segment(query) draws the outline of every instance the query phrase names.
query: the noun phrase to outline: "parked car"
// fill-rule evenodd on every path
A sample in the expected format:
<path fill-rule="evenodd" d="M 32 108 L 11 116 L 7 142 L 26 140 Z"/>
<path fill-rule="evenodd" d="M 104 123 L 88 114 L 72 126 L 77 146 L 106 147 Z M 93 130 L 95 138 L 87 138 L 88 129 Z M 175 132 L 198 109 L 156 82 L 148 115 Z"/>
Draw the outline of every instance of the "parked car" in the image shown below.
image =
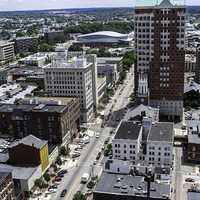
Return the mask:
<path fill-rule="evenodd" d="M 75 158 L 80 157 L 81 154 L 79 153 L 74 153 L 73 155 L 72 153 L 72 158 Z"/>
<path fill-rule="evenodd" d="M 63 178 L 64 176 L 64 174 L 57 174 L 57 177 Z"/>
<path fill-rule="evenodd" d="M 63 178 L 56 176 L 54 180 L 55 182 L 59 182 L 63 180 L 61 179 Z"/>
<path fill-rule="evenodd" d="M 187 178 L 186 177 L 185 182 L 194 182 L 196 181 L 192 178 Z"/>
<path fill-rule="evenodd" d="M 87 173 L 84 173 L 81 178 L 81 183 L 83 183 L 83 184 L 88 182 L 88 181 L 90 177 L 91 176 Z"/>
<path fill-rule="evenodd" d="M 65 188 L 61 193 L 60 197 L 62 198 L 66 196 L 67 192 L 67 190 Z"/>
<path fill-rule="evenodd" d="M 65 174 L 69 171 L 66 170 L 62 170 L 57 173 L 59 174 Z"/>
<path fill-rule="evenodd" d="M 91 189 L 95 186 L 95 182 L 92 181 L 88 182 L 87 187 L 87 188 Z"/>

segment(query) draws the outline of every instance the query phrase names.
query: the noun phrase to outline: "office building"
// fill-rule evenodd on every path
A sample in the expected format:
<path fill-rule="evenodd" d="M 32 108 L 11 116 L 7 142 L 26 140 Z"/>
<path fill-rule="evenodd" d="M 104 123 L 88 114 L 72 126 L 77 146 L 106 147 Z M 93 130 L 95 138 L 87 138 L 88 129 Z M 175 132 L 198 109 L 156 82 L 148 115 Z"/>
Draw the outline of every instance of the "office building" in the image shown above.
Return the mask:
<path fill-rule="evenodd" d="M 14 185 L 12 177 L 12 174 L 7 172 L 0 172 L 0 199 L 3 200 L 13 200 L 17 199 L 15 197 Z"/>
<path fill-rule="evenodd" d="M 0 129 L 1 134 L 10 134 L 19 139 L 27 136 L 31 134 L 41 139 L 46 140 L 51 144 L 67 144 L 71 142 L 77 135 L 79 128 L 79 119 L 80 113 L 79 100 L 75 98 L 65 98 L 64 103 L 60 100 L 48 100 L 50 101 L 41 100 L 41 101 L 36 98 L 23 103 L 23 102 L 15 104 L 2 104 L 0 107 Z"/>
<path fill-rule="evenodd" d="M 173 4 L 173 2 L 169 0 L 164 0 L 155 2 L 150 0 L 145 2 L 139 1 L 138 5 L 136 2 L 135 15 L 135 41 L 137 57 L 137 63 L 135 73 L 135 88 L 138 102 L 142 102 L 149 103 L 151 106 L 160 108 L 160 114 L 172 119 L 177 118 L 182 118 L 183 108 L 184 73 L 185 55 L 185 8 L 183 5 Z"/>
<path fill-rule="evenodd" d="M 14 41 L 15 46 L 15 50 L 16 54 L 31 52 L 36 52 L 38 51 L 39 41 L 39 37 L 18 37 L 20 38 L 16 38 Z"/>
<path fill-rule="evenodd" d="M 8 63 L 14 60 L 15 56 L 14 49 L 14 43 L 12 42 L 0 41 L 0 64 L 3 64 Z"/>
<path fill-rule="evenodd" d="M 74 57 L 71 59 L 67 59 L 67 54 L 65 49 L 61 47 L 57 49 L 57 54 L 55 58 L 52 63 L 48 65 L 44 68 L 45 74 L 45 87 L 47 92 L 52 96 L 59 96 L 64 97 L 66 96 L 77 97 L 80 99 L 81 111 L 81 121 L 86 122 L 90 121 L 93 117 L 94 113 L 96 110 L 98 102 L 97 81 L 97 76 L 96 55 L 83 55 L 80 57 Z"/>
<path fill-rule="evenodd" d="M 36 136 L 30 135 L 10 145 L 9 149 L 8 147 L 9 157 L 9 164 L 14 165 L 12 166 L 35 167 L 41 165 L 42 169 L 42 171 L 46 170 L 49 164 L 49 157 L 48 142 L 35 137 Z"/>

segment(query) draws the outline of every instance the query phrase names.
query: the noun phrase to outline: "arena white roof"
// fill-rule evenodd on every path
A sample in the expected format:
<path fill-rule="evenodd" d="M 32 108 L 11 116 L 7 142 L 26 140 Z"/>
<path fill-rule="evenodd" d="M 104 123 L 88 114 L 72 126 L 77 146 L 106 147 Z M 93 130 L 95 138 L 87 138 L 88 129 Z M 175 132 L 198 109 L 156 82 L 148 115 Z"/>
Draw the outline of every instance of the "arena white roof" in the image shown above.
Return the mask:
<path fill-rule="evenodd" d="M 124 37 L 128 37 L 128 35 L 126 34 L 122 34 L 117 32 L 109 31 L 98 31 L 100 32 L 96 32 L 82 35 L 78 36 L 80 39 L 80 37 L 95 36 L 99 35 L 98 36 L 100 35 L 102 36 L 115 37 L 120 37 L 118 38 Z"/>

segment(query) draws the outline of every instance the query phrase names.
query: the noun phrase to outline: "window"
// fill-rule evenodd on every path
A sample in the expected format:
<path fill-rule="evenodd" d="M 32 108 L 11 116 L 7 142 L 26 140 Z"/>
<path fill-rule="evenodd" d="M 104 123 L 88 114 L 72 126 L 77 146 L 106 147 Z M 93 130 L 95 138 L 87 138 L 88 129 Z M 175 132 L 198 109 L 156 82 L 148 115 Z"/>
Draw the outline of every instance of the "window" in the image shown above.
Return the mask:
<path fill-rule="evenodd" d="M 193 146 L 192 149 L 192 151 L 196 151 L 196 146 Z"/>
<path fill-rule="evenodd" d="M 124 144 L 124 148 L 126 148 L 126 144 Z"/>

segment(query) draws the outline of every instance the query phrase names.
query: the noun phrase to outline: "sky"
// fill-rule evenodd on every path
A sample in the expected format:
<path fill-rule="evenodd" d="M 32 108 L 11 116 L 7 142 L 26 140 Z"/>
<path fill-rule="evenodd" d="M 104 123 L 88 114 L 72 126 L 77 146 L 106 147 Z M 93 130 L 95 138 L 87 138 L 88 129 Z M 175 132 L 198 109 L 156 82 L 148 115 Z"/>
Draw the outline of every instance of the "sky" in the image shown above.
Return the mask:
<path fill-rule="evenodd" d="M 33 10 L 48 9 L 67 8 L 80 8 L 99 7 L 133 7 L 135 4 L 135 0 L 0 0 L 0 11 L 15 10 Z M 200 0 L 186 0 L 187 4 L 190 5 L 200 5 Z"/>

